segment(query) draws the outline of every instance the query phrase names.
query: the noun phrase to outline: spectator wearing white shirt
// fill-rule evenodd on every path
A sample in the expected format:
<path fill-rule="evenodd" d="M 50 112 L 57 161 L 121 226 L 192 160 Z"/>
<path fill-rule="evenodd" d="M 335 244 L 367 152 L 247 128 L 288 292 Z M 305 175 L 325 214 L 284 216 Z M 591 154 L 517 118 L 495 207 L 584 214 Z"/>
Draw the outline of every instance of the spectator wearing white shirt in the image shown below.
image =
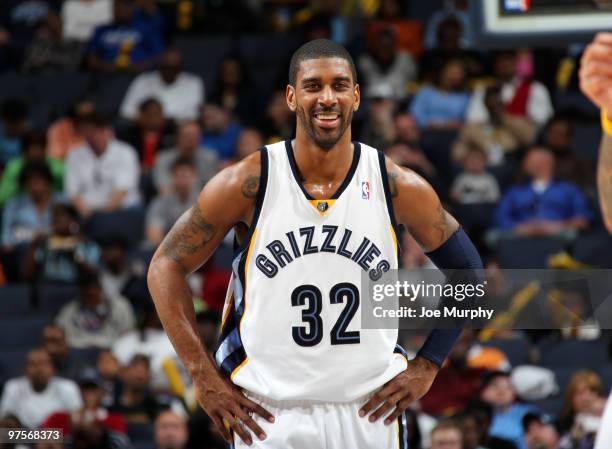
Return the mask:
<path fill-rule="evenodd" d="M 66 160 L 65 189 L 67 194 L 83 218 L 87 217 L 94 212 L 111 212 L 135 206 L 141 202 L 138 188 L 140 172 L 139 163 L 135 150 L 128 145 L 115 139 L 110 122 L 104 117 L 97 115 L 91 115 L 83 127 L 86 143 L 70 152 Z"/>
<path fill-rule="evenodd" d="M 501 87 L 501 98 L 505 106 L 507 114 L 522 117 L 527 117 L 539 127 L 544 124 L 553 116 L 554 112 L 549 93 L 545 86 L 539 82 L 528 78 L 521 78 L 517 76 L 517 55 L 515 51 L 504 51 L 498 53 L 494 60 L 494 73 Z M 485 96 L 486 88 L 482 86 L 474 91 L 467 112 L 466 120 L 470 123 L 486 123 L 490 121 L 489 113 L 485 104 Z"/>
<path fill-rule="evenodd" d="M 113 18 L 113 4 L 112 0 L 67 0 L 62 4 L 61 16 L 64 33 L 64 39 L 85 42 L 89 41 L 97 27 L 112 22 Z"/>
<path fill-rule="evenodd" d="M 47 416 L 54 412 L 63 411 L 72 412 L 81 408 L 81 396 L 77 385 L 71 380 L 55 377 L 53 365 L 51 358 L 45 350 L 37 348 L 30 351 L 27 357 L 24 376 L 12 379 L 5 384 L 0 406 L 0 416 L 12 415 L 19 419 L 23 426 L 29 428 L 37 428 Z"/>
<path fill-rule="evenodd" d="M 129 120 L 135 120 L 138 115 L 139 106 L 145 99 L 154 98 L 161 102 L 165 114 L 168 118 L 178 122 L 198 119 L 200 108 L 204 101 L 204 85 L 201 79 L 196 75 L 182 71 L 182 58 L 178 50 L 170 48 L 164 51 L 160 59 L 158 70 L 144 73 L 135 78 L 129 87 L 120 109 L 121 116 Z"/>

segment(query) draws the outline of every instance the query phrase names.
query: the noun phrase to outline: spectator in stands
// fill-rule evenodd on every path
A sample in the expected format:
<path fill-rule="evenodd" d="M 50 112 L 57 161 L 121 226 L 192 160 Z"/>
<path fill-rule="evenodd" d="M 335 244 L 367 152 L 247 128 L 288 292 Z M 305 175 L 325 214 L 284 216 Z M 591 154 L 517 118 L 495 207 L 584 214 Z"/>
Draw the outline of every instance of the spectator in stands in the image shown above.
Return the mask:
<path fill-rule="evenodd" d="M 157 445 L 157 449 L 184 449 L 186 446 L 188 435 L 187 425 L 184 417 L 168 410 L 160 413 L 155 421 L 155 442 Z"/>
<path fill-rule="evenodd" d="M 160 401 L 154 396 L 149 387 L 150 379 L 150 375 L 149 358 L 141 354 L 135 354 L 121 372 L 121 382 L 118 389 L 116 390 L 113 404 L 110 408 L 110 411 L 123 415 L 128 425 L 131 423 L 152 424 L 159 413 L 168 408 L 168 404 Z"/>
<path fill-rule="evenodd" d="M 51 227 L 51 215 L 53 204 L 61 199 L 61 194 L 52 194 L 51 189 L 53 178 L 48 166 L 43 162 L 30 162 L 24 166 L 19 178 L 20 187 L 24 192 L 8 201 L 4 210 L 2 232 L 2 245 L 6 248 L 12 248 L 17 245 L 30 242 L 39 234 L 47 233 Z"/>
<path fill-rule="evenodd" d="M 27 73 L 54 72 L 72 72 L 77 70 L 81 64 L 81 60 L 83 51 L 83 44 L 77 41 L 64 39 L 61 18 L 57 12 L 50 11 L 27 51 L 23 65 L 22 70 Z"/>
<path fill-rule="evenodd" d="M 115 139 L 111 125 L 108 119 L 99 115 L 91 115 L 83 126 L 86 144 L 70 152 L 66 160 L 65 190 L 82 217 L 88 217 L 94 212 L 109 212 L 138 205 L 140 200 L 138 188 L 139 176 L 139 165 L 135 150 L 128 145 Z"/>
<path fill-rule="evenodd" d="M 41 235 L 32 242 L 26 256 L 24 272 L 26 279 L 37 282 L 76 284 L 80 270 L 95 270 L 100 260 L 100 250 L 98 246 L 81 233 L 76 209 L 71 205 L 64 203 L 59 203 L 53 206 L 52 219 L 52 229 L 50 235 Z"/>
<path fill-rule="evenodd" d="M 75 102 L 68 110 L 66 117 L 61 118 L 50 125 L 47 131 L 47 156 L 64 161 L 70 151 L 85 143 L 82 127 L 87 117 L 93 113 L 95 107 L 93 102 L 88 99 L 83 99 Z"/>
<path fill-rule="evenodd" d="M 256 128 L 243 128 L 240 133 L 236 146 L 236 161 L 241 160 L 263 147 L 265 143 L 261 132 Z"/>
<path fill-rule="evenodd" d="M 162 106 L 160 102 L 154 98 L 144 99 L 139 106 L 139 112 L 133 123 L 124 130 L 119 136 L 120 140 L 125 142 L 137 150 L 139 158 L 142 172 L 147 173 L 154 167 L 157 157 L 161 149 L 167 148 L 173 146 L 174 134 L 173 124 L 166 120 Z"/>
<path fill-rule="evenodd" d="M 482 376 L 485 370 L 478 368 L 471 368 L 468 363 L 468 353 L 474 342 L 474 332 L 464 331 L 448 356 L 448 363 L 441 368 L 430 390 L 421 400 L 422 410 L 431 415 L 447 415 L 457 412 L 463 408 L 468 401 L 476 396 L 480 390 Z"/>
<path fill-rule="evenodd" d="M 461 426 L 454 421 L 448 420 L 442 420 L 435 426 L 431 432 L 431 444 L 430 449 L 463 449 L 463 432 Z"/>
<path fill-rule="evenodd" d="M 155 247 L 159 245 L 166 234 L 181 215 L 187 210 L 196 202 L 201 187 L 197 183 L 198 179 L 195 167 L 192 160 L 182 157 L 175 160 L 172 166 L 172 172 L 173 188 L 171 192 L 157 196 L 149 206 L 146 219 L 146 227 L 145 232 L 148 243 Z"/>
<path fill-rule="evenodd" d="M 214 103 L 208 103 L 203 108 L 201 120 L 203 127 L 202 146 L 212 148 L 216 153 L 219 159 L 225 161 L 232 160 L 235 156 L 235 146 L 241 130 L 240 126 L 232 120 L 231 115 L 228 111 L 218 104 Z"/>
<path fill-rule="evenodd" d="M 42 424 L 40 428 L 47 429 L 62 429 L 64 439 L 72 436 L 75 430 L 89 421 L 96 421 L 101 427 L 103 431 L 111 431 L 125 434 L 127 430 L 125 421 L 121 415 L 112 413 L 102 406 L 102 400 L 104 396 L 104 391 L 101 378 L 94 368 L 86 368 L 78 375 L 77 380 L 79 386 L 82 403 L 82 407 L 78 410 L 71 413 L 63 412 L 56 412 L 49 415 Z"/>
<path fill-rule="evenodd" d="M 451 188 L 451 198 L 461 204 L 472 204 L 493 203 L 498 201 L 500 194 L 499 186 L 495 177 L 486 171 L 486 155 L 479 147 L 474 147 L 467 150 L 463 158 L 463 170 L 455 179 Z"/>
<path fill-rule="evenodd" d="M 178 50 L 174 48 L 167 48 L 161 56 L 157 70 L 141 74 L 132 81 L 124 98 L 120 111 L 121 116 L 129 120 L 136 120 L 138 115 L 138 107 L 147 99 L 154 98 L 160 102 L 167 118 L 179 123 L 188 120 L 197 120 L 200 106 L 204 103 L 205 97 L 204 84 L 199 76 L 184 71 L 182 57 Z"/>
<path fill-rule="evenodd" d="M 464 439 L 465 449 L 472 449 L 471 447 L 475 442 L 477 448 L 494 449 L 517 449 L 514 443 L 509 440 L 490 435 L 489 431 L 493 418 L 494 410 L 491 404 L 476 398 L 469 401 L 465 409 L 459 414 L 458 418 L 464 430 Z"/>
<path fill-rule="evenodd" d="M 565 390 L 564 400 L 559 417 L 559 429 L 562 435 L 562 441 L 560 446 L 564 449 L 581 448 L 592 448 L 606 401 L 605 393 L 601 379 L 595 372 L 588 370 L 583 370 L 575 373 L 571 378 Z"/>
<path fill-rule="evenodd" d="M 106 297 L 103 291 L 97 273 L 82 271 L 79 277 L 79 297 L 64 306 L 60 311 L 55 322 L 65 330 L 68 345 L 72 348 L 85 348 L 89 347 L 108 348 L 123 334 L 134 328 L 135 320 L 131 306 L 125 298 L 119 296 L 113 297 Z"/>
<path fill-rule="evenodd" d="M 459 60 L 449 60 L 441 67 L 434 85 L 427 85 L 420 88 L 415 95 L 410 106 L 410 112 L 421 129 L 448 130 L 456 130 L 462 125 L 470 98 L 465 89 L 465 68 Z"/>
<path fill-rule="evenodd" d="M 219 333 L 219 329 L 221 321 L 221 315 L 219 312 L 209 309 L 205 309 L 197 312 L 196 315 L 196 320 L 198 325 L 198 329 L 201 340 L 205 348 L 212 354 L 216 349 Z"/>
<path fill-rule="evenodd" d="M 556 162 L 556 175 L 559 179 L 573 183 L 584 189 L 588 189 L 594 187 L 595 177 L 592 165 L 583 158 L 572 149 L 572 140 L 574 129 L 573 123 L 570 118 L 561 116 L 555 116 L 547 123 L 543 129 L 540 141 L 542 145 L 551 149 L 555 156 Z M 582 151 L 582 147 L 576 149 Z"/>
<path fill-rule="evenodd" d="M 117 389 L 120 382 L 120 374 L 121 366 L 118 360 L 113 354 L 111 350 L 104 350 L 100 352 L 96 361 L 96 369 L 100 376 L 102 387 L 104 390 L 104 396 L 101 403 L 106 407 L 111 406 L 114 400 L 115 390 Z"/>
<path fill-rule="evenodd" d="M 278 89 L 273 92 L 269 101 L 266 112 L 266 116 L 261 124 L 256 127 L 261 130 L 265 137 L 265 144 L 271 144 L 283 140 L 287 140 L 292 138 L 295 132 L 295 116 L 288 107 L 286 102 L 285 91 Z"/>
<path fill-rule="evenodd" d="M 87 49 L 87 60 L 89 68 L 94 71 L 107 72 L 119 71 L 140 72 L 148 69 L 152 66 L 163 49 L 161 34 L 159 29 L 146 22 L 134 19 L 134 6 L 132 0 L 114 0 L 113 23 L 97 27 Z"/>
<path fill-rule="evenodd" d="M 7 99 L 0 108 L 0 168 L 3 168 L 10 159 L 19 156 L 22 149 L 22 139 L 28 128 L 28 109 L 26 105 L 21 99 Z"/>
<path fill-rule="evenodd" d="M 64 410 L 70 412 L 78 410 L 82 404 L 77 385 L 71 380 L 63 379 L 55 376 L 52 360 L 48 353 L 42 349 L 36 348 L 28 352 L 25 368 L 25 376 L 12 379 L 5 383 L 0 404 L 0 416 L 14 415 L 25 428 L 37 428 L 48 415 L 54 412 Z"/>
<path fill-rule="evenodd" d="M 468 48 L 472 46 L 474 41 L 472 29 L 468 12 L 468 0 L 446 0 L 444 9 L 435 12 L 428 20 L 425 33 L 425 44 L 427 48 L 435 48 L 441 45 L 439 34 L 440 25 L 450 17 L 456 20 L 460 25 L 461 34 L 460 35 L 460 44 L 462 48 Z"/>
<path fill-rule="evenodd" d="M 517 449 L 526 449 L 522 419 L 528 413 L 535 410 L 534 406 L 518 403 L 514 389 L 510 381 L 510 373 L 502 371 L 495 371 L 487 375 L 483 383 L 483 387 L 480 395 L 481 399 L 492 405 L 494 409 L 493 421 L 489 430 L 490 435 L 512 441 L 516 445 Z"/>
<path fill-rule="evenodd" d="M 440 195 L 444 197 L 444 188 L 440 183 L 436 169 L 426 157 L 422 149 L 418 145 L 418 141 L 413 145 L 401 141 L 391 145 L 384 150 L 385 155 L 389 157 L 396 163 L 401 166 L 409 168 L 427 180 L 436 190 L 441 192 Z"/>
<path fill-rule="evenodd" d="M 524 416 L 522 421 L 525 437 L 525 444 L 527 449 L 559 449 L 559 435 L 550 418 L 546 415 L 542 415 L 534 413 L 529 413 Z"/>
<path fill-rule="evenodd" d="M 363 83 L 366 88 L 371 89 L 381 84 L 390 85 L 395 100 L 402 100 L 406 98 L 408 93 L 408 83 L 416 79 L 416 65 L 410 54 L 406 52 L 398 50 L 394 30 L 388 26 L 380 29 L 377 33 L 370 50 L 359 58 L 358 65 L 360 74 L 363 78 Z"/>
<path fill-rule="evenodd" d="M 476 147 L 483 151 L 486 155 L 487 164 L 493 166 L 502 164 L 507 153 L 513 152 L 533 142 L 535 135 L 535 127 L 532 121 L 527 118 L 508 114 L 501 98 L 501 87 L 494 85 L 486 89 L 484 103 L 488 113 L 488 121 L 476 123 L 466 123 L 462 128 L 452 150 L 452 157 L 457 163 L 462 160 L 471 147 Z"/>
<path fill-rule="evenodd" d="M 528 182 L 516 185 L 504 193 L 496 211 L 495 221 L 499 229 L 503 231 L 509 231 L 514 235 L 531 237 L 553 235 L 562 235 L 573 236 L 576 232 L 587 228 L 592 215 L 587 206 L 586 199 L 582 192 L 574 185 L 554 178 L 555 164 L 554 156 L 549 149 L 535 146 L 531 148 L 526 155 L 523 162 L 523 171 L 529 178 Z"/>
<path fill-rule="evenodd" d="M 46 141 L 45 134 L 39 131 L 32 130 L 27 132 L 23 139 L 23 155 L 18 156 L 10 160 L 2 173 L 2 177 L 0 181 L 0 205 L 4 204 L 6 201 L 20 193 L 19 184 L 19 179 L 24 166 L 30 162 L 45 163 L 48 167 L 52 175 L 53 181 L 52 186 L 54 191 L 63 192 L 63 184 L 64 168 L 62 162 L 51 157 L 46 157 L 45 153 L 46 147 Z"/>
<path fill-rule="evenodd" d="M 176 353 L 169 339 L 164 331 L 158 316 L 152 304 L 148 304 L 145 309 L 138 328 L 127 333 L 120 337 L 114 344 L 112 348 L 113 354 L 122 366 L 127 366 L 136 354 L 145 355 L 148 359 L 148 365 L 151 377 L 150 385 L 153 389 L 168 391 L 170 388 L 168 378 L 164 369 L 164 364 L 168 364 L 168 360 L 178 360 Z"/>
<path fill-rule="evenodd" d="M 219 168 L 217 155 L 214 151 L 201 145 L 201 128 L 198 122 L 184 122 L 178 129 L 175 147 L 161 152 L 156 160 L 155 166 L 153 170 L 153 181 L 155 186 L 160 193 L 164 194 L 172 192 L 173 186 L 173 180 L 172 167 L 175 161 L 180 158 L 191 160 L 196 170 L 197 178 L 196 184 L 200 189 L 211 178 L 216 174 Z"/>
<path fill-rule="evenodd" d="M 73 40 L 81 43 L 85 43 L 90 40 L 94 32 L 97 27 L 111 23 L 113 19 L 113 0 L 65 0 L 62 5 L 61 14 L 61 18 L 64 30 L 64 38 L 68 40 Z"/>
<path fill-rule="evenodd" d="M 217 84 L 214 90 L 211 94 L 210 102 L 219 105 L 224 109 L 230 113 L 233 118 L 243 125 L 250 125 L 257 121 L 260 113 L 260 95 L 257 94 L 257 89 L 250 82 L 246 66 L 242 59 L 236 54 L 232 54 L 225 57 L 220 63 L 218 67 Z"/>
<path fill-rule="evenodd" d="M 384 149 L 396 139 L 395 131 L 394 115 L 396 107 L 396 103 L 394 100 L 394 94 L 392 86 L 388 84 L 379 83 L 368 88 L 367 93 L 368 102 L 367 107 L 367 117 L 360 134 L 360 140 L 373 147 Z"/>
<path fill-rule="evenodd" d="M 497 53 L 494 60 L 494 74 L 497 79 L 497 83 L 501 85 L 501 97 L 508 114 L 528 118 L 538 127 L 546 123 L 554 113 L 549 93 L 545 86 L 538 82 L 529 78 L 522 79 L 517 76 L 517 55 L 515 51 L 508 50 Z M 472 97 L 467 112 L 466 120 L 470 123 L 485 123 L 490 120 L 489 113 L 485 104 L 485 86 L 476 89 Z"/>
<path fill-rule="evenodd" d="M 128 256 L 128 243 L 125 238 L 120 235 L 114 234 L 108 234 L 100 239 L 101 250 L 100 281 L 104 294 L 109 297 L 124 296 L 129 299 L 135 307 L 141 305 L 141 293 L 139 290 L 141 284 L 146 276 L 146 270 L 141 260 L 137 258 L 131 260 Z"/>
<path fill-rule="evenodd" d="M 66 342 L 64 330 L 60 327 L 51 323 L 43 328 L 41 339 L 41 348 L 45 350 L 49 355 L 53 364 L 55 373 L 63 377 L 70 377 L 71 371 L 69 365 L 69 349 Z"/>

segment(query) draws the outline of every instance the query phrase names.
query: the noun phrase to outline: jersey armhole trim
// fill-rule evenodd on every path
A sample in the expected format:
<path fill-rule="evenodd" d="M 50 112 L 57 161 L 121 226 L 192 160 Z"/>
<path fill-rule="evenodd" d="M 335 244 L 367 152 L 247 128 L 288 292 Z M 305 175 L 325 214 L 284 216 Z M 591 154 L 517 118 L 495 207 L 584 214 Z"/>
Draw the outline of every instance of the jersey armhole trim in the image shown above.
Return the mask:
<path fill-rule="evenodd" d="M 388 174 L 385 162 L 385 158 L 384 153 L 378 150 L 378 157 L 384 192 L 387 208 L 388 213 L 392 228 L 395 233 L 396 239 L 396 247 L 398 258 L 401 253 L 402 246 L 400 242 L 400 235 L 399 228 L 396 222 L 395 217 L 391 193 L 390 191 Z"/>
<path fill-rule="evenodd" d="M 259 188 L 256 199 L 252 222 L 243 240 L 240 244 L 235 252 L 235 256 L 248 249 L 259 219 L 260 214 L 265 197 L 268 178 L 268 165 L 269 167 L 268 151 L 266 147 L 263 147 L 259 149 L 261 157 L 260 162 L 261 163 Z"/>

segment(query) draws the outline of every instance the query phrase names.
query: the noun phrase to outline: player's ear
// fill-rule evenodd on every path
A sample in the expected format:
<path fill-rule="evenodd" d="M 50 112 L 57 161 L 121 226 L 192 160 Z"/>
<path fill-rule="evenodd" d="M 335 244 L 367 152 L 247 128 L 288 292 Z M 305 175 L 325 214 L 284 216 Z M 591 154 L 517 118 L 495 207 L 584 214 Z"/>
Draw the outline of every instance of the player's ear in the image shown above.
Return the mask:
<path fill-rule="evenodd" d="M 354 89 L 354 108 L 353 106 L 354 111 L 353 112 L 357 111 L 359 107 L 360 103 L 360 88 L 359 84 L 356 83 Z"/>
<path fill-rule="evenodd" d="M 297 106 L 295 94 L 295 89 L 292 85 L 288 84 L 286 88 L 286 98 L 287 104 L 289 108 L 292 112 L 296 112 Z"/>

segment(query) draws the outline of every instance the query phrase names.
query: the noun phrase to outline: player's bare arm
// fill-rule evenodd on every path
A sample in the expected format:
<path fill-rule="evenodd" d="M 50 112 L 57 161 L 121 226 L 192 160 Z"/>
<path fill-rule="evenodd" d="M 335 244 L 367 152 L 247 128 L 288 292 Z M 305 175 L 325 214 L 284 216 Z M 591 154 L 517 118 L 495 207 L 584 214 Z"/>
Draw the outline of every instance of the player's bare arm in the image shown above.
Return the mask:
<path fill-rule="evenodd" d="M 597 175 L 597 183 L 602 214 L 607 228 L 612 233 L 612 128 L 612 71 L 612 33 L 599 33 L 594 40 L 586 49 L 581 60 L 580 77 L 580 85 L 582 92 L 602 110 L 602 120 L 607 121 L 610 126 L 604 126 L 604 136 L 601 143 Z"/>
<path fill-rule="evenodd" d="M 426 253 L 440 247 L 459 228 L 459 224 L 443 207 L 433 188 L 422 178 L 412 171 L 398 166 L 387 158 L 386 162 L 389 184 L 389 188 L 392 198 L 396 222 L 410 233 Z M 389 382 L 368 401 L 359 413 L 362 417 L 374 410 L 368 419 L 372 422 L 386 416 L 385 424 L 390 425 L 413 402 L 421 398 L 430 388 L 439 369 L 435 363 L 423 357 L 418 356 L 408 364 L 408 368 Z"/>
<path fill-rule="evenodd" d="M 231 228 L 243 229 L 249 225 L 252 218 L 256 196 L 259 188 L 260 160 L 258 152 L 243 161 L 220 172 L 203 189 L 196 204 L 181 217 L 167 235 L 153 257 L 148 276 L 148 285 L 161 321 L 165 330 L 193 380 L 199 403 L 208 414 L 224 437 L 229 441 L 231 436 L 223 421 L 247 444 L 252 444 L 251 434 L 240 424 L 239 420 L 262 440 L 266 435 L 250 416 L 251 411 L 272 422 L 273 417 L 259 405 L 247 399 L 238 388 L 225 379 L 217 369 L 213 359 L 204 348 L 198 335 L 191 292 L 186 281 L 186 276 L 202 265 L 213 253 Z"/>

